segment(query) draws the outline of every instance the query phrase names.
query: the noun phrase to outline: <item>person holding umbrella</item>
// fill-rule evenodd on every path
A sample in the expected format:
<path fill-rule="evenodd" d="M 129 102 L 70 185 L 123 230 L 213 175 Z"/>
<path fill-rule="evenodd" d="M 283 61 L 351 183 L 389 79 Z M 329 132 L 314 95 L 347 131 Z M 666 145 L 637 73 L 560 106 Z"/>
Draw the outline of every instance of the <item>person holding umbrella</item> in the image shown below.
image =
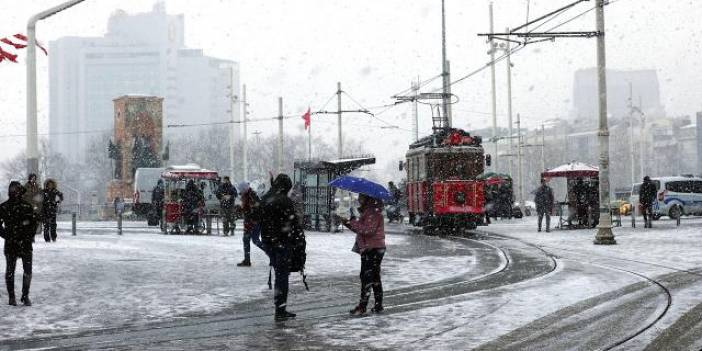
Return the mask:
<path fill-rule="evenodd" d="M 360 216 L 355 219 L 349 219 L 334 215 L 336 220 L 357 234 L 353 250 L 361 255 L 361 269 L 360 273 L 361 285 L 360 301 L 356 307 L 350 311 L 351 316 L 365 315 L 370 296 L 371 288 L 374 294 L 374 307 L 370 310 L 374 313 L 379 313 L 383 311 L 383 291 L 380 272 L 382 260 L 386 251 L 384 228 L 384 221 L 382 213 L 383 205 L 383 199 L 391 199 L 391 194 L 380 185 L 361 178 L 349 177 L 340 177 L 329 184 L 341 189 L 359 193 L 358 200 L 360 204 L 359 210 Z"/>

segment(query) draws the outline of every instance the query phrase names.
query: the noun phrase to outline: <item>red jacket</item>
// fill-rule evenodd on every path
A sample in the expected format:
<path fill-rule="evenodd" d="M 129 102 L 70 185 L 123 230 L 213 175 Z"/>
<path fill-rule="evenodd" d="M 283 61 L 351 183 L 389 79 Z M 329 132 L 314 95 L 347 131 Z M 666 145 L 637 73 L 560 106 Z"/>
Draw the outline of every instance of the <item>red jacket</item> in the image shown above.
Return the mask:
<path fill-rule="evenodd" d="M 382 213 L 383 208 L 382 203 L 378 201 L 365 207 L 361 211 L 360 217 L 349 221 L 348 226 L 352 231 L 356 233 L 356 243 L 361 253 L 368 249 L 381 248 L 385 248 L 384 221 Z"/>

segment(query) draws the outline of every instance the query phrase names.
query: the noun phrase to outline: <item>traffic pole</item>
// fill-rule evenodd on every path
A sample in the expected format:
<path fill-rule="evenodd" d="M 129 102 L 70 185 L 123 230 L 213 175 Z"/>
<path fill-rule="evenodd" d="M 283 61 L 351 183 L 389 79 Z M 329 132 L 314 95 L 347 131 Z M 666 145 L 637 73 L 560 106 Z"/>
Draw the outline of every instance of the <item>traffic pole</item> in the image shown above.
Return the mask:
<path fill-rule="evenodd" d="M 493 139 L 493 169 L 496 173 L 498 170 L 498 161 L 497 126 L 496 98 L 495 57 L 495 45 L 493 37 L 490 35 L 489 44 L 490 48 L 489 53 L 490 53 L 491 81 L 491 107 Z M 489 8 L 490 34 L 494 33 L 494 26 L 493 3 L 490 1 Z"/>
<path fill-rule="evenodd" d="M 279 174 L 283 172 L 283 98 L 279 96 L 278 101 L 279 108 L 278 127 L 278 134 L 277 156 L 277 169 Z"/>
<path fill-rule="evenodd" d="M 605 0 L 596 0 L 596 24 L 598 33 L 597 38 L 598 89 L 599 121 L 598 141 L 599 151 L 599 177 L 600 217 L 597 232 L 594 243 L 600 245 L 609 245 L 616 244 L 612 229 L 612 220 L 610 208 L 610 197 L 609 160 L 609 136 L 607 114 L 606 60 L 605 43 L 605 21 L 604 12 Z"/>
<path fill-rule="evenodd" d="M 243 125 L 242 148 L 242 156 L 243 180 L 248 181 L 248 160 L 247 137 L 248 139 L 247 130 L 247 126 L 248 104 L 246 92 L 246 84 L 243 84 L 242 89 L 242 105 Z"/>
<path fill-rule="evenodd" d="M 76 213 L 72 213 L 71 220 L 71 224 L 72 224 L 71 228 L 72 236 L 76 236 L 77 234 L 77 218 Z"/>
<path fill-rule="evenodd" d="M 508 124 L 509 136 L 508 140 L 509 144 L 509 154 L 513 154 L 513 132 L 512 109 L 512 96 L 511 65 L 511 43 L 506 41 L 506 52 L 507 74 L 507 89 L 508 111 Z M 513 177 L 513 163 L 511 157 L 508 161 L 508 165 L 509 175 Z M 509 28 L 506 28 L 506 32 L 509 33 Z"/>
<path fill-rule="evenodd" d="M 341 88 L 341 84 L 339 81 L 337 84 L 337 102 L 338 108 L 337 112 L 338 116 L 338 142 L 337 149 L 338 153 L 337 154 L 339 160 L 343 157 L 342 124 L 342 105 L 341 96 L 342 92 Z"/>

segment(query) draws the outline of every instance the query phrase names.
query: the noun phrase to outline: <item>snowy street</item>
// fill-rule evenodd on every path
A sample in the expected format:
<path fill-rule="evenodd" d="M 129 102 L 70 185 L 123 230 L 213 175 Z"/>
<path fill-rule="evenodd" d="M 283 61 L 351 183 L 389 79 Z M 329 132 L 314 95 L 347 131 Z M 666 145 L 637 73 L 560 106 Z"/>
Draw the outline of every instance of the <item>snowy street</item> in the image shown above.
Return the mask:
<path fill-rule="evenodd" d="M 382 267 L 386 294 L 386 313 L 350 319 L 347 312 L 357 300 L 359 259 L 351 250 L 352 234 L 308 233 L 308 273 L 310 291 L 306 293 L 297 273 L 291 275 L 290 309 L 300 314 L 296 320 L 276 324 L 272 317 L 272 292 L 267 288 L 268 269 L 264 254 L 254 247 L 251 269 L 235 267 L 242 256 L 240 231 L 234 237 L 208 236 L 167 236 L 133 223 L 125 223 L 124 235 L 119 237 L 111 224 L 80 222 L 78 236 L 70 237 L 70 224 L 60 223 L 60 240 L 55 244 L 36 243 L 32 309 L 0 305 L 2 329 L 0 349 L 47 348 L 188 349 L 266 349 L 271 346 L 325 349 L 389 348 L 396 349 L 606 349 L 617 346 L 621 349 L 695 349 L 702 346 L 699 293 L 702 283 L 698 250 L 702 220 L 686 220 L 677 231 L 673 221 L 659 220 L 652 230 L 616 228 L 618 246 L 592 246 L 593 230 L 536 232 L 534 219 L 501 221 L 466 238 L 443 238 L 404 234 L 404 226 L 388 225 L 388 253 Z"/>

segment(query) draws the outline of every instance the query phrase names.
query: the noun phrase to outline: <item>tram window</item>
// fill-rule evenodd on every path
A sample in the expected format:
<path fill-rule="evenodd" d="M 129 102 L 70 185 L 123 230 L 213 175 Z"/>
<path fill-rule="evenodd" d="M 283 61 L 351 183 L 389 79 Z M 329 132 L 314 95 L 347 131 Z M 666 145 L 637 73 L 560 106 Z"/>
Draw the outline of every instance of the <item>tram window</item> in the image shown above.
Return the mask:
<path fill-rule="evenodd" d="M 418 178 L 421 179 L 425 179 L 426 177 L 426 157 L 421 157 L 419 158 L 418 173 Z"/>

